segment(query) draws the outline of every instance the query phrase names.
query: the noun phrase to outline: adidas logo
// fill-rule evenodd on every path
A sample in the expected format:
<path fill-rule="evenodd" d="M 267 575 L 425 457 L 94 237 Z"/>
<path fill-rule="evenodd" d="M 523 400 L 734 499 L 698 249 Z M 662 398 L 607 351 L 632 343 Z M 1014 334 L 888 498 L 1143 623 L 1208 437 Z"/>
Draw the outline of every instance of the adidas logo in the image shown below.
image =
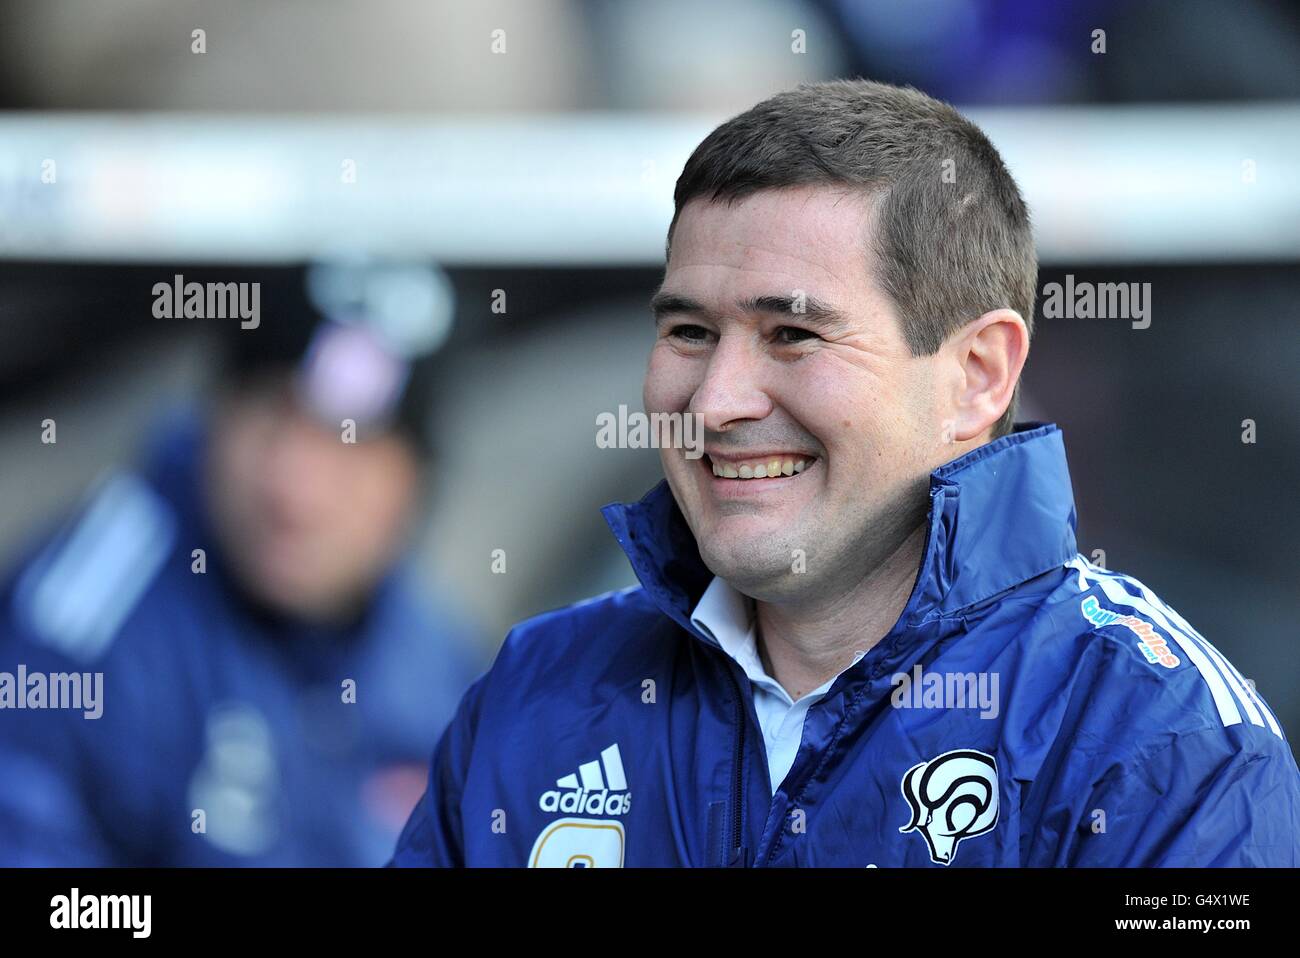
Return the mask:
<path fill-rule="evenodd" d="M 577 774 L 570 774 L 556 780 L 557 789 L 544 791 L 538 804 L 543 811 L 611 816 L 626 814 L 630 808 L 630 795 L 618 745 L 616 743 L 601 751 L 599 760 L 580 765 Z"/>

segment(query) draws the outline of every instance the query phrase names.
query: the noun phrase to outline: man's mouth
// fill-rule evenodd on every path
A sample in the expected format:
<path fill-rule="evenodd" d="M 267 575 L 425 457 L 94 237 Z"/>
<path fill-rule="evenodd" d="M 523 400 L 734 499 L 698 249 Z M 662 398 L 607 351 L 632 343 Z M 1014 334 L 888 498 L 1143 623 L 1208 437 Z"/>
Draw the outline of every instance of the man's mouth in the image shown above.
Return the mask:
<path fill-rule="evenodd" d="M 745 457 L 724 457 L 712 454 L 706 456 L 714 476 L 718 478 L 746 480 L 785 478 L 803 473 L 817 461 L 817 457 L 791 453 L 770 453 L 759 456 Z"/>

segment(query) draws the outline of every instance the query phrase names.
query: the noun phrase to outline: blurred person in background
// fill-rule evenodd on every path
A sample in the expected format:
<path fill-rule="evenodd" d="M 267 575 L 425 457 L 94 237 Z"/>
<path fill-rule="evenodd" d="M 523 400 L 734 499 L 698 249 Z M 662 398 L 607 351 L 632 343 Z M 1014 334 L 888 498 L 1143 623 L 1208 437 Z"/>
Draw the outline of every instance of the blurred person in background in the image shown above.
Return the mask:
<path fill-rule="evenodd" d="M 426 426 L 432 357 L 451 320 L 447 289 L 427 266 L 317 266 L 307 273 L 308 298 L 273 300 L 255 329 L 232 324 L 225 373 L 205 415 L 184 414 L 165 423 L 138 473 L 116 473 L 97 485 L 86 506 L 33 549 L 0 591 L 0 669 L 17 678 L 68 672 L 103 676 L 92 710 L 32 708 L 31 688 L 10 688 L 30 707 L 0 710 L 0 865 L 162 865 L 359 866 L 381 864 L 423 786 L 428 750 L 478 666 L 469 629 L 441 602 L 415 599 L 406 551 L 432 467 Z"/>

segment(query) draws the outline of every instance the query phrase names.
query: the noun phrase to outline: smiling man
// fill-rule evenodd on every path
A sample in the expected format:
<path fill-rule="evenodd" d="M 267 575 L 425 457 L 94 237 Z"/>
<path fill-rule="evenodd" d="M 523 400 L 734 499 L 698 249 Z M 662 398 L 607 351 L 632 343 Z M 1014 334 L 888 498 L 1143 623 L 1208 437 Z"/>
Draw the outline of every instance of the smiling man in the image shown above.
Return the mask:
<path fill-rule="evenodd" d="M 997 152 L 974 124 L 919 91 L 847 80 L 784 92 L 720 126 L 695 150 L 677 184 L 664 281 L 651 302 L 658 330 L 643 389 L 647 412 L 701 416 L 705 457 L 661 449 L 667 480 L 638 503 L 604 510 L 642 585 L 533 619 L 512 631 L 491 671 L 471 689 L 435 754 L 428 791 L 406 826 L 395 865 L 664 866 L 1296 865 L 1300 824 L 1300 775 L 1277 720 L 1257 692 L 1188 622 L 1137 580 L 1093 566 L 1076 552 L 1074 507 L 1061 434 L 1053 425 L 1013 425 L 1018 380 L 1028 354 L 1037 268 L 1027 210 Z"/>

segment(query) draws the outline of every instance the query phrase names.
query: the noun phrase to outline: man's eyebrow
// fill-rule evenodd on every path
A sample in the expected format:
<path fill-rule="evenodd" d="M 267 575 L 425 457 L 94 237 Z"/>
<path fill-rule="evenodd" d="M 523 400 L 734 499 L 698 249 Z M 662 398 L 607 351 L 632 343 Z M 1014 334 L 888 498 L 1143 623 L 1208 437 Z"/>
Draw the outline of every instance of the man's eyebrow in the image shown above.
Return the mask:
<path fill-rule="evenodd" d="M 749 298 L 738 304 L 743 312 L 760 312 L 791 316 L 808 325 L 829 329 L 843 329 L 849 325 L 848 319 L 843 312 L 831 305 L 815 297 L 804 294 L 797 297 L 793 295 L 767 295 Z"/>
<path fill-rule="evenodd" d="M 657 291 L 652 297 L 649 304 L 652 313 L 656 321 L 661 320 L 664 316 L 674 314 L 694 315 L 708 318 L 710 313 L 702 304 L 684 295 L 669 292 Z"/>
<path fill-rule="evenodd" d="M 778 295 L 774 294 L 747 298 L 737 303 L 738 310 L 747 313 L 762 313 L 788 315 L 809 325 L 829 329 L 844 329 L 850 324 L 842 311 L 812 296 Z M 688 296 L 682 294 L 659 291 L 651 298 L 650 308 L 657 322 L 667 315 L 676 314 L 712 318 L 712 311 Z"/>

